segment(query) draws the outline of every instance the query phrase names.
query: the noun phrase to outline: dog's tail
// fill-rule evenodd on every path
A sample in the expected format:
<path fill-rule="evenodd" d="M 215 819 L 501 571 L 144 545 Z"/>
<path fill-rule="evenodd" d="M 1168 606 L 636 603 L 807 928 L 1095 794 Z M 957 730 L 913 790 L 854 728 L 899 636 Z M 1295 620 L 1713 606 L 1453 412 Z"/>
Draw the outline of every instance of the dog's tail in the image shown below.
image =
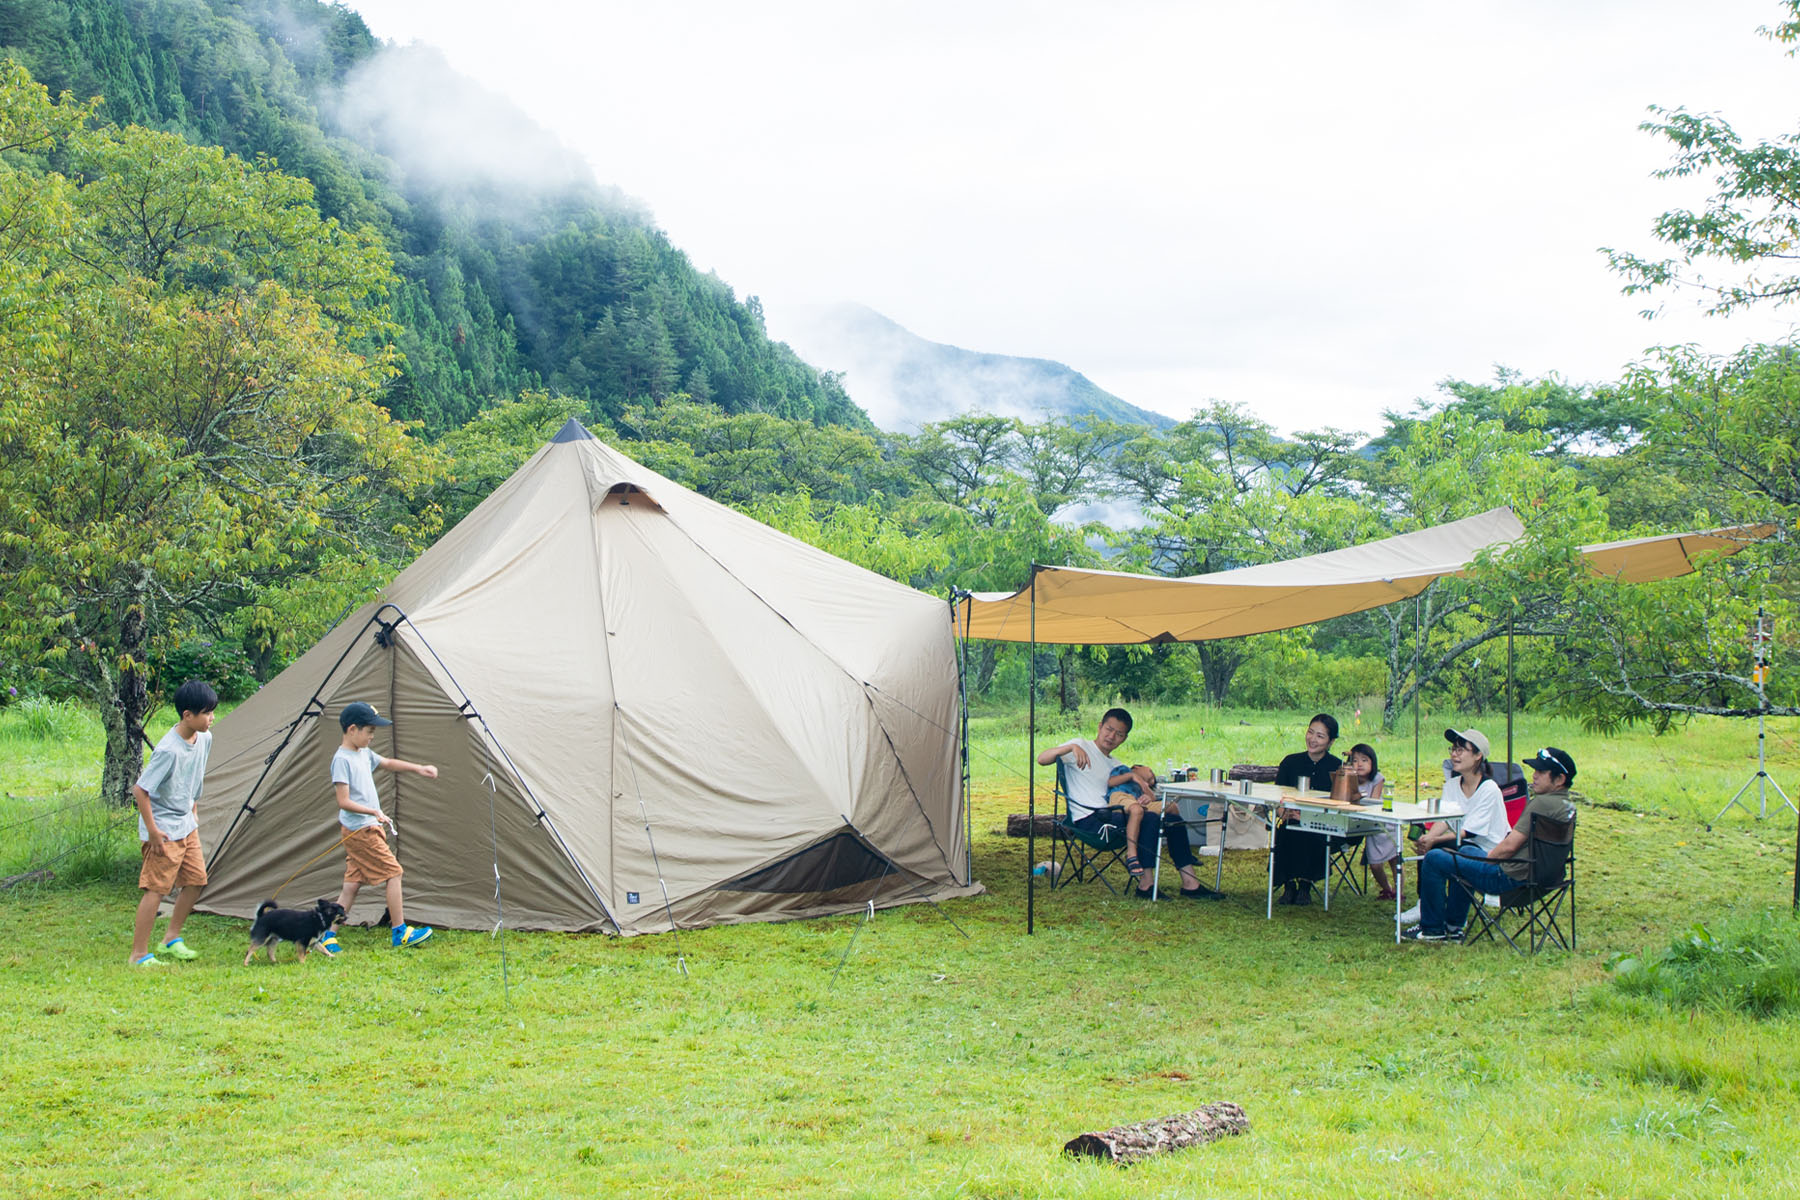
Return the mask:
<path fill-rule="evenodd" d="M 266 912 L 277 908 L 278 906 L 275 900 L 271 899 L 263 901 L 256 911 L 256 916 L 260 917 Z"/>

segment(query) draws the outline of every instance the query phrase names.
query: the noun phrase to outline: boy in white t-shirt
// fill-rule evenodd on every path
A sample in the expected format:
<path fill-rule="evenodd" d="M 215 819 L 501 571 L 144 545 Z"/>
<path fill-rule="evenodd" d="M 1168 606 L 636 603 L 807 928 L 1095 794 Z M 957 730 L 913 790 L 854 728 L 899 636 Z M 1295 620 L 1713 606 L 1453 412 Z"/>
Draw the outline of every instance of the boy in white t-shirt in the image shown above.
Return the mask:
<path fill-rule="evenodd" d="M 155 746 L 149 762 L 131 788 L 138 809 L 142 860 L 139 885 L 143 892 L 136 912 L 129 963 L 153 968 L 164 964 L 148 947 L 160 903 L 168 892 L 180 888 L 160 949 L 169 959 L 190 960 L 198 955 L 185 945 L 181 930 L 208 878 L 198 832 L 197 806 L 210 750 L 212 725 L 218 698 L 213 688 L 202 680 L 189 680 L 178 688 L 172 700 L 180 719 Z"/>
<path fill-rule="evenodd" d="M 344 739 L 332 758 L 331 771 L 346 854 L 345 882 L 338 900 L 347 915 L 363 883 L 384 885 L 394 948 L 415 945 L 433 936 L 431 927 L 406 925 L 404 918 L 401 867 L 385 840 L 384 831 L 395 832 L 394 821 L 382 810 L 373 777 L 375 768 L 436 778 L 437 767 L 377 756 L 369 747 L 377 728 L 394 724 L 371 705 L 360 701 L 347 704 L 339 716 Z M 330 957 L 342 953 L 334 924 L 316 943 Z"/>

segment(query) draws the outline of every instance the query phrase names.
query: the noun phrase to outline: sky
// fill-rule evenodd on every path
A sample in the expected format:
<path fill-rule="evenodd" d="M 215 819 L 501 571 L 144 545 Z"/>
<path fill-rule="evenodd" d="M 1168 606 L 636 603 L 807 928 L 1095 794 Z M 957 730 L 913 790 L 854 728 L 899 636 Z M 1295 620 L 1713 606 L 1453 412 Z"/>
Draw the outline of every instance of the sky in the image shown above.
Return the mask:
<path fill-rule="evenodd" d="M 1638 128 L 1651 104 L 1724 114 L 1746 138 L 1774 137 L 1800 126 L 1800 63 L 1755 32 L 1784 14 L 1774 0 L 1513 0 L 1015 3 L 566 0 L 348 0 L 381 39 L 425 45 L 545 126 L 607 183 L 640 200 L 695 265 L 762 299 L 772 335 L 796 338 L 815 306 L 857 301 L 934 342 L 1065 362 L 1128 402 L 1179 418 L 1214 400 L 1241 404 L 1279 429 L 1379 429 L 1381 412 L 1433 396 L 1445 378 L 1489 380 L 1498 366 L 1579 383 L 1612 380 L 1653 345 L 1693 342 L 1720 352 L 1791 334 L 1799 309 L 1708 319 L 1690 296 L 1624 297 L 1600 247 L 1656 252 L 1649 228 L 1659 212 L 1705 199 L 1704 180 L 1655 180 L 1672 147 Z"/>

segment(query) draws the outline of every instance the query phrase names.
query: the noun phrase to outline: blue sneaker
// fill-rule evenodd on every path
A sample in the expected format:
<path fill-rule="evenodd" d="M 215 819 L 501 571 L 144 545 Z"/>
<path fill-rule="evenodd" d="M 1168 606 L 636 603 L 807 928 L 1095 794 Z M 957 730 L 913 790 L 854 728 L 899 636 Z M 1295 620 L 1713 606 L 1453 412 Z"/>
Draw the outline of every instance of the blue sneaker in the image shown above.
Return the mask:
<path fill-rule="evenodd" d="M 314 941 L 314 948 L 332 957 L 337 956 L 343 952 L 334 931 L 328 930 Z"/>
<path fill-rule="evenodd" d="M 397 948 L 414 945 L 429 939 L 434 931 L 429 927 L 423 926 L 402 925 L 392 928 L 392 945 Z"/>

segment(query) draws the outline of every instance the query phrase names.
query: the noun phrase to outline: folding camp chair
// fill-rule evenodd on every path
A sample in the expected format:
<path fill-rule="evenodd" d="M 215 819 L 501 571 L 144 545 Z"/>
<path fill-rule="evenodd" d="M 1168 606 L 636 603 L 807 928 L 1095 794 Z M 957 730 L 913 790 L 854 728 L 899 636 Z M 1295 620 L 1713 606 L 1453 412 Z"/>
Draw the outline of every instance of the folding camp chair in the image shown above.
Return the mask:
<path fill-rule="evenodd" d="M 1064 761 L 1058 759 L 1056 766 L 1055 794 L 1058 812 L 1052 824 L 1052 858 L 1058 865 L 1051 877 L 1052 888 L 1093 880 L 1097 880 L 1116 896 L 1120 892 L 1105 875 L 1115 865 L 1122 866 L 1127 844 L 1124 828 L 1116 826 L 1103 826 L 1099 831 L 1087 831 L 1076 826 L 1069 813 Z"/>
<path fill-rule="evenodd" d="M 1519 943 L 1525 938 L 1532 954 L 1552 943 L 1569 951 L 1576 946 L 1575 901 L 1575 858 L 1573 846 L 1575 814 L 1566 823 L 1535 816 L 1526 848 L 1529 868 L 1527 882 L 1501 893 L 1499 910 L 1491 914 L 1475 894 L 1470 911 L 1479 918 L 1480 928 L 1465 937 L 1465 944 L 1497 934 L 1521 954 L 1528 952 Z M 1567 902 L 1567 937 L 1561 927 L 1565 898 Z M 1454 880 L 1468 892 L 1474 889 L 1459 877 Z"/>
<path fill-rule="evenodd" d="M 1328 869 L 1332 882 L 1330 891 L 1346 890 L 1361 896 L 1367 896 L 1368 878 L 1367 869 L 1362 860 L 1362 851 L 1365 839 L 1362 835 L 1346 838 L 1334 838 L 1330 840 Z"/>

